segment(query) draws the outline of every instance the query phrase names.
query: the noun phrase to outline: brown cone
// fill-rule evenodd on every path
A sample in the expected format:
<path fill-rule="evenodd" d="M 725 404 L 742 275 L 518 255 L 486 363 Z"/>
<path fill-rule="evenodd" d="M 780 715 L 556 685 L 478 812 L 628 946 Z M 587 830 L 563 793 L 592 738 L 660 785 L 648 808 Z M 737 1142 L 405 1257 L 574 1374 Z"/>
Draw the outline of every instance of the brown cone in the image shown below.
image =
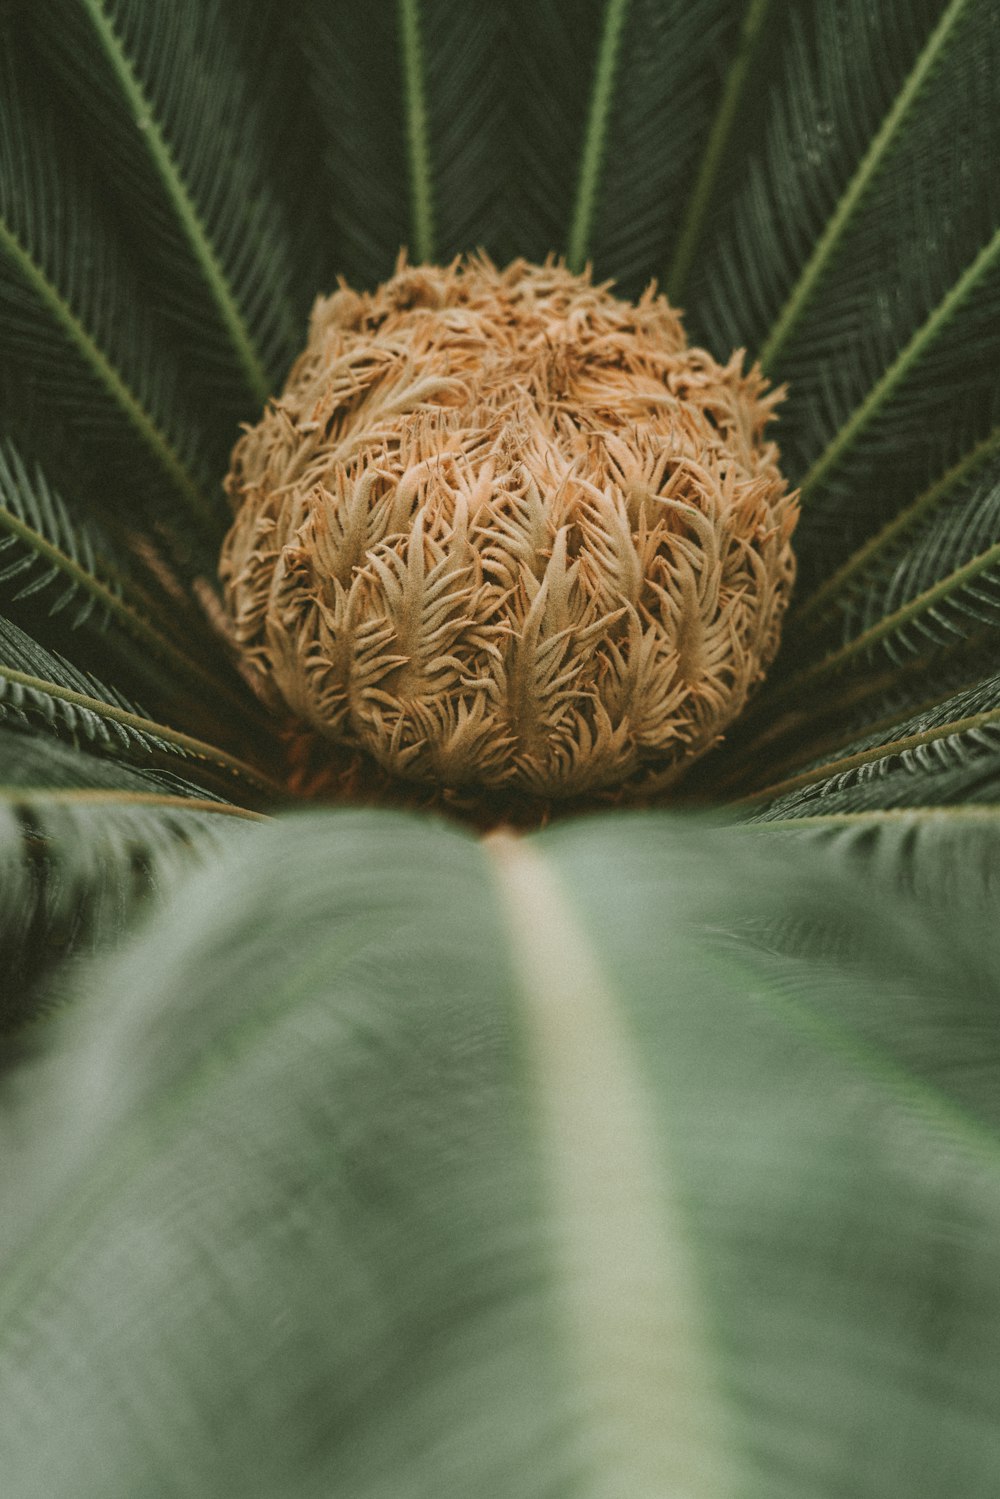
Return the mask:
<path fill-rule="evenodd" d="M 686 341 L 678 315 L 652 290 L 632 305 L 555 263 L 497 268 L 479 257 L 446 268 L 404 266 L 371 296 L 343 289 L 315 304 L 308 344 L 282 394 L 235 447 L 227 488 L 237 513 L 222 552 L 221 575 L 236 640 L 263 698 L 348 750 L 361 750 L 394 776 L 432 786 L 560 799 L 616 787 L 629 797 L 665 787 L 722 735 L 773 657 L 795 572 L 790 540 L 798 513 L 763 431 L 778 397 L 736 353 L 724 367 Z"/>

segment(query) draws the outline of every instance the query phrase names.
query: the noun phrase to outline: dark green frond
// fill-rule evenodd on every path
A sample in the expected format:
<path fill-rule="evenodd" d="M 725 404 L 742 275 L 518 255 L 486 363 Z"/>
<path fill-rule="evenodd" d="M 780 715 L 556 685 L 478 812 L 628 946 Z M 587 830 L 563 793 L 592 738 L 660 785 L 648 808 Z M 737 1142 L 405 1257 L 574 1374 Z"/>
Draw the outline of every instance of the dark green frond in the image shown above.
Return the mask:
<path fill-rule="evenodd" d="M 324 0 L 298 0 L 297 25 L 303 69 L 311 89 L 316 114 L 325 133 L 322 144 L 323 180 L 331 228 L 330 279 L 339 273 L 355 286 L 371 286 L 391 273 L 401 245 L 412 245 L 411 196 L 403 110 L 403 84 L 397 0 L 376 0 L 366 7 L 363 25 L 347 7 L 327 4 Z"/>
<path fill-rule="evenodd" d="M 578 199 L 581 236 L 577 259 L 592 258 L 597 277 L 614 276 L 625 295 L 637 295 L 653 273 L 661 274 L 680 233 L 684 210 L 690 199 L 699 151 L 703 150 L 722 87 L 723 61 L 733 54 L 738 14 L 728 0 L 702 0 L 697 5 L 678 0 L 630 0 L 626 13 L 589 214 L 582 194 Z"/>
<path fill-rule="evenodd" d="M 161 900 L 185 875 L 230 844 L 253 816 L 223 803 L 192 802 L 179 795 L 122 786 L 100 790 L 21 789 L 0 783 L 0 959 L 4 973 L 0 1011 L 0 1033 L 54 1004 L 74 975 L 68 964 L 121 937 L 152 899 Z"/>
<path fill-rule="evenodd" d="M 879 653 L 898 664 L 937 645 L 951 645 L 998 624 L 1000 565 L 1000 463 L 996 460 L 975 479 L 969 479 L 953 496 L 947 510 L 937 511 L 895 548 L 887 546 L 857 580 L 841 616 L 844 644 L 812 669 L 814 679 L 836 673 L 851 662 L 876 663 Z"/>
<path fill-rule="evenodd" d="M 19 790 L 74 791 L 115 792 L 123 790 L 140 797 L 150 796 L 226 802 L 224 798 L 199 786 L 174 771 L 137 764 L 128 764 L 91 753 L 86 746 L 78 746 L 41 732 L 26 732 L 21 728 L 0 725 L 0 785 Z"/>
<path fill-rule="evenodd" d="M 413 11 L 419 22 L 426 132 L 427 179 L 431 196 L 434 258 L 446 263 L 457 253 L 483 247 L 504 261 L 519 252 L 511 233 L 510 93 L 517 85 L 498 64 L 509 52 L 506 4 L 457 6 L 450 0 L 414 0 Z M 409 243 L 416 249 L 420 238 L 412 231 Z"/>
<path fill-rule="evenodd" d="M 876 623 L 875 617 L 867 612 L 866 593 L 869 582 L 879 594 L 879 578 L 885 579 L 893 569 L 892 559 L 902 555 L 917 532 L 930 534 L 935 525 L 934 516 L 940 511 L 949 513 L 983 465 L 990 464 L 1000 449 L 1000 428 L 996 428 L 991 434 L 968 449 L 953 467 L 924 490 L 819 586 L 795 612 L 796 633 L 819 634 L 830 632 L 841 634 L 846 643 L 856 632 L 854 622 L 864 610 L 867 624 Z"/>
<path fill-rule="evenodd" d="M 888 110 L 817 241 L 807 263 L 802 269 L 760 349 L 760 360 L 766 371 L 774 367 L 817 289 L 822 284 L 831 264 L 836 265 L 841 243 L 859 210 L 864 211 L 866 196 L 877 178 L 887 157 L 891 160 L 898 136 L 908 131 L 910 110 L 920 101 L 920 93 L 939 65 L 970 7 L 969 0 L 950 0 L 917 56 L 911 70 Z"/>
<path fill-rule="evenodd" d="M 728 156 L 734 155 L 733 140 L 740 117 L 753 119 L 753 111 L 747 111 L 747 96 L 750 92 L 750 83 L 759 68 L 769 34 L 768 22 L 773 16 L 772 0 L 748 0 L 739 17 L 740 26 L 709 127 L 705 132 L 696 170 L 676 231 L 676 240 L 666 278 L 666 291 L 675 304 L 685 299 L 692 266 L 700 249 L 721 173 Z"/>
<path fill-rule="evenodd" d="M 52 615 L 68 611 L 71 625 L 77 629 L 89 623 L 100 629 L 108 623 L 122 599 L 121 557 L 117 558 L 115 567 L 101 565 L 97 558 L 110 552 L 110 544 L 89 518 L 72 518 L 60 495 L 51 488 L 39 467 L 30 475 L 15 445 L 0 438 L 0 584 L 15 602 L 40 596 Z"/>
<path fill-rule="evenodd" d="M 785 667 L 750 706 L 734 736 L 736 741 L 727 772 L 729 787 L 763 755 L 770 766 L 790 767 L 814 754 L 816 745 L 842 754 L 860 736 L 894 726 L 994 674 L 1000 634 L 1000 466 L 989 445 L 981 445 L 945 481 L 934 486 L 866 547 L 827 597 L 826 609 L 815 616 L 826 627 L 822 633 L 802 631 L 793 615 Z M 819 650 L 835 628 L 842 642 Z"/>
<path fill-rule="evenodd" d="M 1000 35 L 982 0 L 952 0 L 943 7 L 897 0 L 894 4 L 799 7 L 789 12 L 773 77 L 762 144 L 750 154 L 745 183 L 720 215 L 715 243 L 699 273 L 694 308 L 714 339 L 762 351 L 771 374 L 790 383 L 780 433 L 784 459 L 803 487 L 803 517 L 798 538 L 807 587 L 957 459 L 997 418 L 994 366 L 1000 354 L 1000 201 L 993 163 L 1000 152 L 998 117 L 992 98 Z"/>
<path fill-rule="evenodd" d="M 565 59 L 566 47 L 591 46 L 585 28 L 599 0 L 588 0 L 588 12 L 574 29 L 554 1 L 523 7 L 516 1 L 480 6 L 455 5 L 454 0 L 378 0 L 366 8 L 364 26 L 357 26 L 346 9 L 301 0 L 301 48 L 326 140 L 325 160 L 333 240 L 329 274 L 342 273 L 351 284 L 370 286 L 390 272 L 403 245 L 412 259 L 441 258 L 482 247 L 503 262 L 519 254 L 542 256 L 566 243 L 572 186 L 559 171 L 556 205 L 552 201 L 553 180 L 537 183 L 553 145 L 549 132 L 560 95 L 570 87 L 584 97 L 584 85 Z M 576 117 L 561 138 L 575 163 Z"/>
<path fill-rule="evenodd" d="M 294 284 L 299 261 L 294 237 L 274 185 L 276 165 L 264 78 L 252 76 L 242 27 L 221 0 L 181 0 L 166 7 L 130 0 L 46 0 L 34 12 L 47 53 L 55 59 L 113 192 L 124 195 L 136 245 L 153 266 L 157 304 L 178 326 L 185 353 L 185 373 L 216 400 L 215 421 L 226 411 L 251 417 L 267 396 L 302 342 L 302 293 Z"/>
<path fill-rule="evenodd" d="M 505 77 L 506 130 L 505 149 L 509 186 L 510 252 L 539 260 L 553 252 L 567 252 L 583 177 L 587 122 L 592 116 L 602 35 L 606 35 L 610 0 L 509 0 L 505 8 L 510 38 L 508 81 Z"/>
<path fill-rule="evenodd" d="M 183 1484 L 191 1494 L 526 1499 L 542 1494 L 698 1495 L 878 1499 L 990 1494 L 1000 1458 L 993 1373 L 1000 1326 L 1000 1118 L 996 924 L 906 872 L 903 850 L 933 859 L 948 836 L 874 831 L 868 838 L 760 828 L 709 831 L 666 817 L 588 819 L 529 839 L 471 840 L 425 820 L 359 813 L 301 816 L 250 834 L 84 985 L 59 1050 L 29 1096 L 8 1111 L 2 1170 L 0 1372 L 7 1480 L 20 1499 L 124 1499 Z M 965 857 L 986 878 L 986 828 L 969 828 Z"/>
<path fill-rule="evenodd" d="M 941 13 L 940 0 L 890 0 L 877 6 L 855 0 L 833 7 L 822 0 L 776 7 L 765 51 L 755 52 L 741 110 L 751 117 L 753 135 L 743 129 L 726 194 L 717 199 L 688 296 L 698 331 L 721 349 L 743 345 L 759 350 L 871 145 L 900 94 Z"/>
<path fill-rule="evenodd" d="M 65 421 L 82 450 L 101 466 L 104 482 L 124 486 L 152 514 L 157 496 L 171 495 L 179 517 L 205 541 L 215 535 L 222 514 L 211 492 L 194 424 L 181 396 L 182 376 L 167 340 L 158 332 L 138 283 L 104 212 L 92 170 L 65 131 L 57 127 L 51 100 L 51 83 L 39 75 L 37 63 L 9 22 L 4 24 L 0 52 L 0 293 L 5 312 L 5 353 L 2 388 L 8 408 L 27 415 L 37 437 L 49 420 Z"/>
<path fill-rule="evenodd" d="M 841 367 L 832 353 L 820 357 L 820 367 L 828 372 L 806 425 L 814 435 L 828 417 L 831 435 L 801 478 L 803 510 L 800 545 L 808 579 L 816 579 L 911 497 L 930 473 L 939 474 L 971 440 L 982 439 L 1000 415 L 996 370 L 1000 348 L 1000 228 L 994 232 L 857 404 L 847 410 L 835 388 Z M 799 383 L 803 405 L 807 395 Z"/>
<path fill-rule="evenodd" d="M 845 742 L 839 735 L 836 749 L 811 762 L 807 746 L 789 757 L 789 773 L 777 781 L 768 778 L 764 761 L 759 759 L 756 779 L 766 784 L 745 801 L 748 805 L 773 804 L 783 816 L 790 808 L 840 812 L 952 803 L 959 801 L 1000 800 L 1000 676 L 993 675 L 921 711 L 893 717 L 892 722 Z"/>
<path fill-rule="evenodd" d="M 258 796 L 263 790 L 277 791 L 261 772 L 211 745 L 148 718 L 114 688 L 105 685 L 36 643 L 14 624 L 0 619 L 0 721 L 44 731 L 110 757 L 168 766 L 200 783 L 227 788 L 231 793 Z"/>
<path fill-rule="evenodd" d="M 17 620 L 19 605 L 27 606 L 30 618 L 18 620 L 33 632 L 50 620 L 69 625 L 44 642 L 61 650 L 71 637 L 84 654 L 92 658 L 99 647 L 108 662 L 185 713 L 185 698 L 210 710 L 246 722 L 257 718 L 251 698 L 223 662 L 207 662 L 190 645 L 182 646 L 174 636 L 170 621 L 132 576 L 129 563 L 94 523 L 70 509 L 37 465 L 31 474 L 15 445 L 0 438 L 0 597 L 6 596 Z"/>

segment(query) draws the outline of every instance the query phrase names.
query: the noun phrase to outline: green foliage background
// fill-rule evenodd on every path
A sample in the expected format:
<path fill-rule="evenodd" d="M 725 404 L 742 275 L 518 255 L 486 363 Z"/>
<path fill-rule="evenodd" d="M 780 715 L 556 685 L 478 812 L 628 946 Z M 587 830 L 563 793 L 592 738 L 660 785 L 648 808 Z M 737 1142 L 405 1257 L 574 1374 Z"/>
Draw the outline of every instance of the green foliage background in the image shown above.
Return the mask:
<path fill-rule="evenodd" d="M 6 1064 L 0 1182 L 0 1464 L 11 1496 L 45 1495 L 682 1495 L 994 1495 L 998 1460 L 996 868 L 1000 817 L 1000 17 L 990 0 L 268 0 L 0 0 L 0 919 Z M 244 688 L 213 628 L 216 552 L 227 521 L 220 482 L 239 421 L 253 419 L 301 346 L 311 299 L 340 277 L 368 287 L 388 275 L 403 244 L 418 261 L 483 247 L 498 260 L 558 252 L 634 295 L 655 275 L 717 357 L 741 346 L 789 390 L 778 428 L 786 472 L 801 489 L 800 580 L 780 659 L 741 723 L 684 787 L 704 823 L 676 809 L 571 823 L 521 841 L 478 842 L 427 817 L 288 809 L 272 725 Z"/>

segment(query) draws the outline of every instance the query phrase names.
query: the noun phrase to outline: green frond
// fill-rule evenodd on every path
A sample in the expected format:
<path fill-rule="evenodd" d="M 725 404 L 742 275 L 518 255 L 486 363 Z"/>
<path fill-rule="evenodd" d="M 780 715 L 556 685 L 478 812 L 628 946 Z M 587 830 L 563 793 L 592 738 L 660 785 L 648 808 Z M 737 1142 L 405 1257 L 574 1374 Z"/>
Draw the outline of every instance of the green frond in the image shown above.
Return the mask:
<path fill-rule="evenodd" d="M 158 333 L 135 278 L 99 202 L 99 188 L 88 165 L 66 133 L 58 128 L 46 84 L 19 31 L 5 20 L 0 53 L 0 291 L 6 310 L 6 345 L 2 388 L 8 409 L 27 413 L 37 432 L 49 421 L 65 421 L 79 446 L 99 463 L 105 479 L 152 489 L 146 505 L 152 511 L 155 491 L 172 495 L 178 510 L 206 541 L 216 534 L 221 511 L 210 496 L 193 420 L 183 404 L 181 374 L 168 341 Z"/>
<path fill-rule="evenodd" d="M 888 725 L 839 744 L 835 751 L 810 764 L 807 748 L 790 758 L 801 767 L 775 782 L 758 773 L 765 784 L 735 805 L 773 804 L 779 808 L 808 806 L 813 811 L 847 811 L 1000 799 L 1000 676 L 992 675 L 908 717 L 900 711 Z"/>
<path fill-rule="evenodd" d="M 994 0 L 309 0 L 0 0 L 0 776 L 0 1487 L 17 1499 L 131 1499 L 138 1494 L 436 1499 L 557 1494 L 986 1499 L 1000 1470 L 995 1368 L 1000 1332 L 999 868 L 1000 864 L 1000 34 Z M 680 808 L 578 818 L 567 801 L 541 833 L 476 836 L 424 814 L 288 809 L 289 788 L 379 794 L 282 729 L 234 672 L 217 593 L 226 452 L 296 356 L 315 294 L 385 280 L 401 255 L 445 262 L 480 245 L 497 261 L 562 255 L 633 296 L 661 272 L 693 338 L 724 359 L 742 347 L 785 392 L 774 429 L 783 474 L 802 492 L 797 584 L 780 654 L 720 744 L 671 793 Z M 405 775 L 430 741 L 491 743 L 473 712 L 420 713 L 405 744 L 378 705 L 402 679 L 483 688 L 454 643 L 466 628 L 507 641 L 479 574 L 420 519 L 398 568 L 384 546 L 367 549 L 382 619 L 342 692 L 370 702 Z M 545 751 L 579 767 L 590 729 L 560 712 L 575 697 L 562 639 L 583 629 L 569 575 L 607 567 L 608 606 L 631 585 L 610 531 L 581 558 L 569 524 L 540 551 L 541 481 L 518 549 L 532 624 L 504 656 L 513 695 Z M 344 646 L 348 626 L 298 558 L 300 516 L 282 539 L 265 510 L 238 568 L 260 584 L 276 661 L 288 632 L 288 577 L 317 651 Z M 410 394 L 448 401 L 459 369 L 438 383 L 406 377 Z M 547 633 L 523 692 L 521 658 L 543 613 Z M 293 702 L 316 661 L 288 657 Z M 672 655 L 661 663 L 666 694 L 684 678 Z M 279 451 L 292 411 L 271 407 Z"/>
<path fill-rule="evenodd" d="M 1000 153 L 1000 127 L 993 97 L 1000 42 L 988 5 L 900 0 L 874 7 L 857 2 L 835 7 L 817 3 L 793 7 L 775 37 L 775 58 L 770 58 L 760 141 L 748 140 L 744 178 L 717 212 L 712 245 L 691 288 L 692 316 L 712 341 L 765 350 L 773 376 L 790 384 L 779 431 L 785 465 L 803 485 L 803 516 L 798 535 L 802 589 L 816 588 L 832 569 L 987 433 L 997 418 L 996 361 L 1000 354 L 1000 242 L 995 238 L 1000 206 L 993 163 Z"/>
<path fill-rule="evenodd" d="M 27 600 L 36 621 L 40 610 L 47 610 L 48 618 L 67 619 L 70 633 L 83 632 L 91 644 L 95 636 L 120 669 L 174 700 L 185 693 L 245 719 L 252 714 L 252 700 L 221 670 L 216 670 L 175 642 L 168 623 L 158 620 L 150 598 L 132 578 L 127 561 L 93 522 L 69 508 L 38 466 L 30 473 L 16 446 L 0 437 L 0 594 L 7 594 L 13 609 Z"/>
<path fill-rule="evenodd" d="M 514 169 L 510 156 L 517 78 L 502 65 L 511 47 L 509 7 L 503 0 L 491 5 L 456 5 L 453 0 L 419 0 L 427 137 L 428 189 L 432 199 L 436 257 L 445 264 L 457 254 L 483 247 L 502 262 L 521 252 L 513 225 Z"/>
<path fill-rule="evenodd" d="M 779 811 L 774 806 L 753 814 L 737 825 L 758 831 L 762 827 L 788 838 L 793 846 L 830 848 L 834 858 L 854 862 L 884 890 L 903 890 L 972 910 L 976 905 L 988 907 L 994 899 L 1000 841 L 1000 803 L 972 804 L 963 806 L 937 806 L 837 813 L 833 812 Z"/>
<path fill-rule="evenodd" d="M 11 622 L 0 619 L 0 722 L 39 729 L 111 757 L 170 766 L 195 780 L 253 797 L 267 791 L 275 795 L 278 789 L 259 771 L 214 746 L 148 718 L 115 688 L 109 687 L 42 647 Z"/>
<path fill-rule="evenodd" d="M 778 7 L 766 32 L 754 6 L 747 7 L 745 25 L 756 24 L 755 37 L 767 47 L 755 55 L 731 129 L 741 128 L 740 148 L 725 195 L 717 196 L 701 258 L 687 294 L 697 326 L 715 345 L 759 347 L 821 240 L 824 230 L 906 84 L 942 12 L 941 0 L 889 0 L 877 6 L 855 0 L 833 7 L 819 0 Z"/>
<path fill-rule="evenodd" d="M 301 0 L 301 47 L 317 113 L 325 128 L 330 220 L 334 238 L 330 266 L 353 284 L 370 286 L 390 272 L 402 245 L 418 261 L 432 252 L 439 261 L 481 247 L 503 262 L 521 253 L 542 257 L 564 240 L 569 209 L 553 240 L 532 222 L 539 211 L 552 221 L 547 187 L 534 198 L 534 174 L 523 153 L 531 150 L 544 162 L 549 143 L 537 136 L 537 112 L 544 103 L 528 70 L 539 67 L 538 43 L 553 3 L 523 7 L 516 1 L 474 7 L 443 0 L 378 0 L 366 9 L 364 28 L 356 26 L 344 10 Z M 562 69 L 546 76 L 546 91 L 565 86 Z"/>
<path fill-rule="evenodd" d="M 391 273 L 401 246 L 411 244 L 411 199 L 403 113 L 403 83 L 397 0 L 376 0 L 366 8 L 362 26 L 348 7 L 327 4 L 325 0 L 301 0 L 295 17 L 303 73 L 324 138 L 317 142 L 316 178 L 321 179 L 331 227 L 330 278 L 340 273 L 354 286 L 372 286 Z"/>
<path fill-rule="evenodd" d="M 924 390 L 906 404 L 901 416 L 908 428 L 918 414 L 925 421 L 934 414 L 943 414 L 964 382 L 946 379 L 952 371 L 945 363 L 940 346 L 950 339 L 953 359 L 962 365 L 956 374 L 968 373 L 977 387 L 995 391 L 995 385 L 984 377 L 994 355 L 993 316 L 1000 306 L 1000 229 L 996 229 L 972 260 L 855 407 L 850 410 L 801 479 L 802 500 L 807 518 L 814 513 L 813 499 L 827 481 L 831 470 L 844 463 L 872 427 L 877 427 L 898 394 L 910 382 L 923 378 Z M 973 311 L 975 336 L 970 340 L 967 323 L 970 304 L 979 299 Z"/>
<path fill-rule="evenodd" d="M 987 664 L 995 660 L 1000 622 L 1000 490 L 1000 462 L 983 459 L 975 471 L 964 466 L 950 490 L 938 489 L 938 504 L 926 509 L 870 555 L 868 565 L 852 579 L 852 588 L 840 599 L 842 643 L 800 668 L 785 673 L 756 699 L 744 723 L 768 726 L 763 737 L 773 747 L 785 714 L 793 731 L 806 711 L 813 730 L 830 717 L 841 717 L 844 736 L 848 736 L 855 705 L 872 720 L 883 717 L 891 699 L 915 693 L 925 702 L 936 693 L 947 696 L 956 673 L 972 675 L 977 661 Z M 810 642 L 797 640 L 799 658 Z M 753 742 L 743 760 L 753 755 Z"/>
<path fill-rule="evenodd" d="M 834 1495 L 989 1494 L 1000 1453 L 992 1376 L 1000 1313 L 997 930 L 963 893 L 987 882 L 997 824 L 868 823 L 866 829 L 706 828 L 666 816 L 592 818 L 527 839 L 474 840 L 423 819 L 354 813 L 301 816 L 249 834 L 83 985 L 48 1068 L 8 1109 L 0 1247 L 0 1371 L 7 1479 L 21 1499 L 116 1499 L 181 1481 L 197 1494 L 516 1496 L 554 1493 Z M 953 894 L 914 865 L 946 850 L 967 877 Z"/>
<path fill-rule="evenodd" d="M 603 99 L 600 115 L 595 114 L 597 77 L 591 113 L 590 156 L 581 162 L 576 215 L 581 228 L 586 227 L 578 260 L 592 259 L 598 278 L 613 277 L 625 295 L 637 295 L 665 264 L 670 248 L 677 239 L 683 205 L 688 202 L 699 152 L 703 147 L 721 86 L 721 60 L 730 56 L 735 46 L 734 26 L 739 20 L 729 0 L 705 0 L 693 5 L 677 0 L 631 0 L 624 12 L 609 98 Z M 615 19 L 609 10 L 607 24 Z"/>
<path fill-rule="evenodd" d="M 74 975 L 75 963 L 123 936 L 142 911 L 168 894 L 185 876 L 234 842 L 252 815 L 221 802 L 191 800 L 180 795 L 122 786 L 102 789 L 50 789 L 7 785 L 0 768 L 0 958 L 4 971 L 0 1016 L 0 1033 L 33 1017 L 56 1002 Z M 0 744 L 0 767 L 6 757 Z"/>
<path fill-rule="evenodd" d="M 918 527 L 931 527 L 938 507 L 950 506 L 955 494 L 978 469 L 1000 452 L 1000 431 L 1000 426 L 967 450 L 954 465 L 925 489 L 808 596 L 795 612 L 795 631 L 821 632 L 839 623 L 841 616 L 851 614 L 864 599 L 866 582 L 889 570 L 891 557 L 898 555 L 908 536 Z M 853 633 L 848 623 L 844 630 L 845 640 Z"/>
<path fill-rule="evenodd" d="M 79 746 L 42 732 L 26 732 L 24 728 L 0 724 L 0 785 L 12 790 L 42 790 L 53 793 L 84 791 L 103 794 L 124 791 L 141 799 L 149 797 L 217 802 L 223 806 L 235 805 L 175 771 L 148 765 L 130 764 L 91 753 L 87 746 Z"/>
<path fill-rule="evenodd" d="M 901 130 L 905 129 L 908 113 L 927 80 L 931 76 L 971 0 L 951 0 L 931 33 L 825 226 L 806 264 L 803 268 L 762 344 L 758 358 L 766 372 L 771 370 L 831 263 L 835 259 L 840 242 Z"/>
<path fill-rule="evenodd" d="M 76 971 L 72 962 L 121 937 L 152 897 L 164 895 L 176 880 L 238 834 L 233 821 L 255 820 L 258 815 L 221 799 L 172 771 L 124 764 L 46 735 L 0 725 L 0 958 L 5 976 L 0 1003 L 0 1032 L 29 1019 L 57 1001 Z"/>
<path fill-rule="evenodd" d="M 607 147 L 608 124 L 612 106 L 621 41 L 630 0 L 607 0 L 597 56 L 587 120 L 583 134 L 578 178 L 566 253 L 569 268 L 579 274 L 588 260 L 599 178 Z"/>
<path fill-rule="evenodd" d="M 503 240 L 505 257 L 518 254 L 540 260 L 550 253 L 567 252 L 582 171 L 585 133 L 594 95 L 602 28 L 607 15 L 605 0 L 508 0 L 504 7 L 508 40 L 506 55 L 509 59 L 502 82 L 504 110 L 502 144 L 509 229 Z"/>
<path fill-rule="evenodd" d="M 764 160 L 752 166 L 739 211 L 704 269 L 705 306 L 717 305 L 725 287 L 734 318 L 731 337 L 768 348 L 772 375 L 790 383 L 779 430 L 784 461 L 803 487 L 803 517 L 799 532 L 803 584 L 810 588 L 988 432 L 997 419 L 996 359 L 1000 356 L 1000 195 L 991 165 L 1000 152 L 1000 127 L 992 95 L 1000 53 L 1000 35 L 983 5 L 952 3 L 925 17 L 920 5 L 826 8 L 814 21 L 792 20 L 787 45 L 799 61 L 773 99 Z M 778 180 L 778 159 L 794 163 L 803 149 L 823 178 L 812 189 L 792 171 Z M 828 153 L 840 149 L 846 176 L 827 212 L 825 194 L 837 178 Z M 860 121 L 895 76 L 882 113 L 862 135 Z M 763 250 L 778 235 L 798 238 L 789 253 Z M 852 8 L 868 39 L 857 47 L 849 40 Z M 851 113 L 853 90 L 861 88 L 868 103 Z M 831 67 L 831 100 L 825 98 L 822 77 Z M 753 322 L 753 307 L 767 305 L 762 325 Z M 782 304 L 794 314 L 785 326 Z"/>
<path fill-rule="evenodd" d="M 810 670 L 810 682 L 832 675 L 853 661 L 872 661 L 876 645 L 894 662 L 900 662 L 935 645 L 947 645 L 998 624 L 1000 569 L 1000 470 L 996 459 L 978 481 L 966 484 L 946 513 L 937 514 L 902 546 L 884 551 L 852 595 L 851 604 L 843 610 L 844 643 Z"/>
<path fill-rule="evenodd" d="M 703 237 L 717 183 L 744 101 L 744 95 L 758 62 L 759 53 L 767 33 L 766 23 L 771 9 L 771 0 L 749 0 L 743 11 L 739 36 L 724 81 L 713 120 L 706 133 L 700 161 L 680 223 L 672 258 L 665 280 L 667 294 L 676 304 L 684 297 L 688 279 L 696 254 Z"/>
<path fill-rule="evenodd" d="M 109 542 L 88 518 L 72 518 L 61 496 L 50 486 L 38 466 L 31 476 L 16 446 L 0 437 L 0 583 L 13 589 L 13 601 L 41 596 L 53 615 L 70 610 L 70 622 L 75 629 L 89 623 L 105 626 L 122 602 L 121 558 L 106 571 L 97 558 L 109 550 Z"/>
<path fill-rule="evenodd" d="M 239 27 L 221 0 L 183 0 L 162 8 L 129 0 L 46 0 L 33 11 L 47 54 L 53 58 L 102 162 L 102 174 L 116 192 L 126 194 L 130 213 L 141 220 L 137 242 L 156 270 L 157 305 L 173 317 L 186 350 L 185 370 L 228 408 L 249 416 L 265 400 L 302 341 L 301 312 L 293 282 L 298 262 L 292 231 L 272 182 L 274 164 L 269 136 L 273 128 L 264 104 L 266 91 L 250 73 Z"/>

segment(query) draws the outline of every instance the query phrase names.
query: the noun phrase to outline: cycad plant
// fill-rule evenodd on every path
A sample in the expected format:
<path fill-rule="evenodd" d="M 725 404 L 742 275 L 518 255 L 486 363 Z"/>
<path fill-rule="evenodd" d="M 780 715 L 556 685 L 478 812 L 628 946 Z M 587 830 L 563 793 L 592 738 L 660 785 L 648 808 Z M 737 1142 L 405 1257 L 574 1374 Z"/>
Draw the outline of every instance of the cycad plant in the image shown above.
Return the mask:
<path fill-rule="evenodd" d="M 5 965 L 0 1233 L 0 1474 L 10 1499 L 206 1495 L 425 1499 L 995 1495 L 1000 1467 L 1000 1241 L 996 872 L 1000 833 L 1000 98 L 1000 23 L 993 0 L 164 0 L 0 0 L 0 937 Z M 460 475 L 451 402 L 472 314 L 440 286 L 505 276 L 574 287 L 613 341 L 655 278 L 685 322 L 656 302 L 674 365 L 629 365 L 658 414 L 638 438 L 624 383 L 592 401 L 570 476 L 545 483 L 576 377 L 548 332 L 510 381 L 516 432 L 497 387 L 462 414 Z M 761 594 L 756 656 L 733 624 L 712 669 L 743 713 L 698 717 L 677 682 L 711 572 L 698 558 L 724 535 L 744 560 L 724 620 Z M 291 392 L 358 328 L 396 381 L 364 485 L 348 464 L 360 375 L 328 407 L 273 403 L 301 351 Z M 271 545 L 300 473 L 324 420 L 338 441 L 326 540 L 306 556 L 302 518 Z M 295 579 L 380 519 L 320 606 L 291 603 Z M 379 297 L 450 320 L 444 369 L 381 311 Z M 459 683 L 438 719 L 392 717 L 401 679 Z M 344 641 L 370 680 L 368 734 L 344 734 Z M 623 562 L 634 542 L 675 634 L 655 641 Z M 500 459 L 514 450 L 528 481 L 498 502 Z M 537 712 L 530 755 L 515 729 L 544 684 L 552 716 Z M 743 533 L 725 509 L 742 483 L 759 510 Z M 430 483 L 449 492 L 448 533 L 432 530 Z M 747 413 L 782 393 L 766 442 Z M 382 590 L 377 619 L 336 602 Z"/>

